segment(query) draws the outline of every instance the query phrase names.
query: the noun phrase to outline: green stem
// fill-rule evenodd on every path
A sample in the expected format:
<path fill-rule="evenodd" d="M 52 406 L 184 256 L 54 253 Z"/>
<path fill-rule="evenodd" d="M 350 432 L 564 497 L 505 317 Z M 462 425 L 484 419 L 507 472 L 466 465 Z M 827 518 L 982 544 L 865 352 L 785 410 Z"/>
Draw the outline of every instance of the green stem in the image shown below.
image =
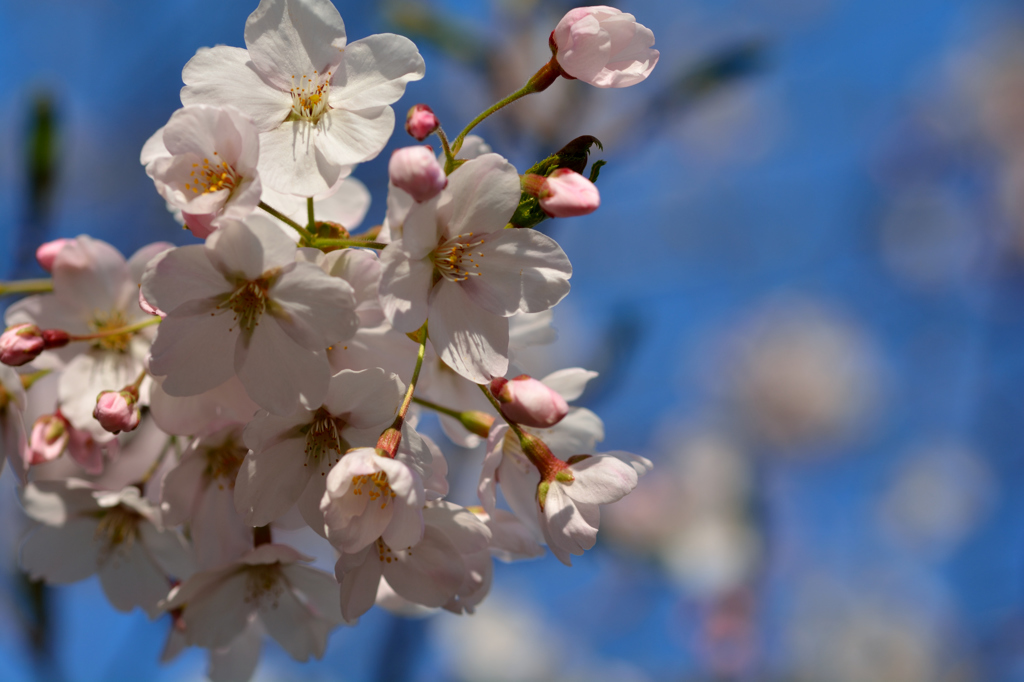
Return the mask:
<path fill-rule="evenodd" d="M 311 234 L 316 227 L 313 199 L 312 197 L 307 197 L 307 213 L 308 221 L 307 228 Z"/>
<path fill-rule="evenodd" d="M 441 142 L 445 156 L 445 169 L 446 173 L 450 173 L 449 168 L 454 169 L 455 159 L 447 138 L 444 132 L 439 125 L 435 132 Z"/>
<path fill-rule="evenodd" d="M 312 242 L 314 238 L 312 234 L 307 229 L 278 211 L 272 207 L 261 201 L 258 206 L 268 213 L 285 223 L 294 229 L 308 242 Z"/>
<path fill-rule="evenodd" d="M 444 407 L 420 398 L 413 397 L 412 402 L 428 408 L 432 410 L 449 416 L 455 419 L 461 419 L 462 412 Z"/>
<path fill-rule="evenodd" d="M 136 397 L 138 396 L 138 392 L 142 384 L 148 373 L 147 370 L 143 369 L 135 381 L 130 387 L 135 393 Z"/>
<path fill-rule="evenodd" d="M 389 457 L 394 458 L 401 441 L 401 430 L 410 405 L 413 400 L 413 396 L 423 362 L 427 337 L 427 322 L 416 332 L 419 340 L 419 347 L 414 371 L 397 415 L 391 426 L 382 433 L 378 440 L 376 447 Z"/>
<path fill-rule="evenodd" d="M 527 95 L 544 90 L 564 74 L 555 56 L 550 61 L 539 69 L 529 80 L 525 86 L 496 103 L 480 114 L 467 125 L 451 145 L 451 151 L 456 155 L 460 150 L 465 138 L 472 129 L 492 114 Z M 454 169 L 454 163 L 450 158 L 446 166 L 446 173 Z M 450 170 L 449 163 L 453 166 Z"/>
<path fill-rule="evenodd" d="M 315 239 L 310 243 L 314 248 L 331 247 L 357 247 L 375 249 L 383 249 L 388 245 L 383 243 L 354 239 L 342 239 L 325 238 L 321 239 Z"/>
<path fill-rule="evenodd" d="M 124 327 L 86 335 L 70 335 L 69 341 L 83 341 L 94 340 L 124 334 L 130 334 L 160 323 L 161 317 L 155 317 L 130 325 Z"/>
<path fill-rule="evenodd" d="M 41 278 L 39 279 L 30 279 L 6 282 L 0 282 L 0 295 L 10 294 L 31 293 L 44 293 L 53 291 L 53 280 L 50 278 Z"/>
<path fill-rule="evenodd" d="M 527 85 L 497 102 L 473 119 L 463 130 L 454 141 L 451 146 L 451 150 L 455 155 L 460 150 L 465 138 L 471 130 L 487 118 L 494 113 L 525 96 L 537 91 L 531 83 L 527 83 Z"/>

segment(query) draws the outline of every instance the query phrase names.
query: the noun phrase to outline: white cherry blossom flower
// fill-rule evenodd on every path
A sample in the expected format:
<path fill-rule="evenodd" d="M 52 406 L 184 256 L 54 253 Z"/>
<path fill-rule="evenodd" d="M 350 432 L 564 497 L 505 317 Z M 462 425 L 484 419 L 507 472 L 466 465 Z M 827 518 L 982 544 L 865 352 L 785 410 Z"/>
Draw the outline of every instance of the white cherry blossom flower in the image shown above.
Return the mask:
<path fill-rule="evenodd" d="M 323 657 L 328 634 L 341 620 L 338 604 L 338 585 L 329 575 L 304 564 L 312 560 L 288 546 L 277 544 L 263 544 L 227 566 L 197 573 L 173 589 L 161 605 L 166 610 L 182 608 L 185 638 L 188 644 L 213 649 L 227 648 L 247 631 L 253 618 L 258 618 L 263 629 L 272 637 L 297 661 Z"/>
<path fill-rule="evenodd" d="M 234 491 L 237 474 L 248 449 L 242 444 L 241 425 L 233 425 L 213 434 L 194 439 L 185 451 L 181 459 L 162 479 L 160 498 L 164 524 L 175 525 L 190 521 L 191 537 L 198 566 L 202 569 L 217 567 L 234 560 L 252 549 L 252 530 L 240 517 L 234 506 Z"/>
<path fill-rule="evenodd" d="M 328 392 L 322 403 L 315 407 L 301 408 L 284 418 L 260 411 L 245 429 L 244 439 L 251 452 L 245 457 L 235 487 L 235 506 L 250 526 L 263 526 L 278 518 L 297 502 L 304 519 L 317 533 L 324 534 L 324 519 L 320 510 L 327 474 L 352 446 L 373 445 L 381 433 L 393 420 L 401 401 L 404 388 L 396 376 L 375 368 L 356 372 L 344 370 L 331 378 Z"/>
<path fill-rule="evenodd" d="M 346 621 L 352 622 L 374 605 L 381 579 L 385 579 L 395 593 L 413 603 L 429 607 L 442 607 L 457 595 L 465 582 L 467 568 L 463 555 L 471 555 L 486 549 L 492 535 L 487 526 L 467 510 L 447 502 L 430 503 L 423 511 L 424 525 L 423 539 L 415 545 L 395 549 L 380 539 L 356 553 L 341 555 L 334 569 L 341 587 L 341 609 Z"/>
<path fill-rule="evenodd" d="M 234 222 L 219 229 L 203 245 L 185 246 L 168 252 L 149 266 L 141 286 L 146 299 L 167 313 L 152 349 L 150 369 L 154 375 L 165 377 L 161 388 L 171 396 L 199 395 L 237 375 L 249 396 L 259 405 L 273 414 L 290 414 L 301 403 L 318 406 L 327 392 L 330 374 L 325 352 L 328 346 L 352 336 L 358 324 L 351 287 L 341 279 L 329 276 L 312 263 L 296 262 L 296 246 L 280 231 L 259 221 L 249 225 Z"/>
<path fill-rule="evenodd" d="M 400 332 L 414 332 L 428 319 L 431 344 L 445 363 L 467 379 L 481 384 L 505 373 L 508 366 L 509 324 L 507 318 L 518 312 L 539 312 L 555 306 L 568 292 L 571 267 L 562 249 L 549 237 L 530 229 L 503 229 L 519 204 L 520 188 L 518 173 L 506 160 L 495 154 L 487 154 L 462 164 L 449 178 L 449 185 L 438 197 L 411 207 L 403 222 L 401 239 L 391 242 L 381 255 L 383 270 L 379 287 L 382 307 L 392 326 Z"/>
<path fill-rule="evenodd" d="M 403 95 L 407 82 L 423 78 L 424 64 L 413 42 L 393 34 L 376 34 L 346 45 L 345 27 L 337 10 L 328 0 L 263 0 L 247 20 L 244 35 L 247 49 L 219 46 L 200 50 L 183 69 L 184 87 L 181 94 L 183 104 L 232 105 L 253 119 L 260 132 L 260 173 L 263 183 L 281 192 L 310 196 L 325 192 L 350 173 L 353 165 L 374 158 L 383 148 L 394 129 L 394 113 L 390 106 Z"/>
<path fill-rule="evenodd" d="M 118 492 L 101 491 L 84 481 L 72 478 L 58 481 L 40 481 L 26 485 L 22 499 L 26 513 L 40 525 L 26 537 L 21 549 L 21 566 L 34 578 L 60 584 L 75 582 L 96 573 L 109 600 L 117 610 L 128 611 L 137 606 L 143 608 L 153 618 L 159 611 L 157 605 L 167 594 L 170 584 L 169 577 L 184 579 L 190 576 L 194 568 L 190 551 L 178 532 L 161 528 L 158 512 L 141 497 L 138 488 L 130 486 Z"/>
<path fill-rule="evenodd" d="M 326 490 L 320 502 L 329 541 L 342 552 L 356 553 L 380 538 L 390 546 L 401 547 L 415 545 L 423 536 L 422 508 L 425 502 L 425 491 L 419 475 L 402 462 L 379 454 L 373 447 L 350 450 L 327 476 Z"/>
<path fill-rule="evenodd" d="M 254 211 L 260 202 L 261 185 L 257 171 L 259 152 L 258 132 L 251 120 L 232 107 L 196 105 L 181 108 L 173 114 L 167 124 L 156 132 L 144 146 L 140 159 L 160 194 L 172 208 L 181 211 L 186 225 L 197 237 L 205 238 L 225 220 L 241 220 Z"/>
<path fill-rule="evenodd" d="M 53 262 L 53 293 L 27 297 L 11 306 L 5 315 L 8 325 L 29 322 L 46 329 L 59 329 L 75 335 L 85 335 L 117 330 L 150 318 L 138 306 L 138 285 L 147 263 L 171 244 L 155 243 L 141 249 L 127 261 L 112 245 L 83 235 L 63 245 Z M 35 368 L 62 369 L 58 390 L 61 412 L 76 429 L 87 431 L 99 442 L 107 442 L 112 438 L 93 416 L 97 396 L 103 390 L 119 390 L 135 382 L 143 370 L 154 331 L 148 328 L 136 332 L 112 335 L 87 343 L 73 343 L 55 350 L 45 352 L 32 363 Z M 148 379 L 140 392 L 140 403 L 148 403 Z"/>

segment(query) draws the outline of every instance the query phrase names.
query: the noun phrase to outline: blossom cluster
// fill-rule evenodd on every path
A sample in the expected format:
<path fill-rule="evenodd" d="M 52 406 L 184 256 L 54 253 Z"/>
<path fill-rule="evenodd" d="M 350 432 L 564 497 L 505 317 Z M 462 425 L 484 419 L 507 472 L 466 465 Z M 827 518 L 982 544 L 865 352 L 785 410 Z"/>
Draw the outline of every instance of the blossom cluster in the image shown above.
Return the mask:
<path fill-rule="evenodd" d="M 376 604 L 401 612 L 414 606 L 470 614 L 490 590 L 493 557 L 505 561 L 541 556 L 545 545 L 564 563 L 595 545 L 601 507 L 630 493 L 651 463 L 625 452 L 594 453 L 604 434 L 600 417 L 572 405 L 596 373 L 572 367 L 535 380 L 516 364 L 516 350 L 552 339 L 551 311 L 569 292 L 572 266 L 558 243 L 533 227 L 548 218 L 584 215 L 598 208 L 597 168 L 584 177 L 591 137 L 575 141 L 523 174 L 469 131 L 482 119 L 518 98 L 546 89 L 562 76 L 609 88 L 644 80 L 657 62 L 652 33 L 629 15 L 607 7 L 572 9 L 551 33 L 552 58 L 521 90 L 494 106 L 449 141 L 431 108 L 417 104 L 408 113 L 405 130 L 419 142 L 436 134 L 443 153 L 420 144 L 396 150 L 391 158 L 384 224 L 353 235 L 369 206 L 369 193 L 351 172 L 383 150 L 395 128 L 393 105 L 425 71 L 416 45 L 397 34 L 374 35 L 349 43 L 340 14 L 328 0 L 262 0 L 245 24 L 245 46 L 202 49 L 184 66 L 180 108 L 143 146 L 140 161 L 170 210 L 198 241 L 192 245 L 150 244 L 127 259 L 110 245 L 84 235 L 42 244 L 36 257 L 53 278 L 8 309 L 0 348 L 0 426 L 5 458 L 20 481 L 22 506 L 34 523 L 21 548 L 21 565 L 34 578 L 66 584 L 96 573 L 113 607 L 172 617 L 165 658 L 189 645 L 209 648 L 212 679 L 247 679 L 258 662 L 260 643 L 267 634 L 299 661 L 323 655 L 331 629 L 354 622 Z M 477 506 L 463 507 L 448 500 L 448 464 L 439 445 L 416 429 L 424 412 L 436 412 L 446 437 L 461 447 L 486 446 Z M 334 576 L 286 541 L 299 528 L 334 551 Z"/>

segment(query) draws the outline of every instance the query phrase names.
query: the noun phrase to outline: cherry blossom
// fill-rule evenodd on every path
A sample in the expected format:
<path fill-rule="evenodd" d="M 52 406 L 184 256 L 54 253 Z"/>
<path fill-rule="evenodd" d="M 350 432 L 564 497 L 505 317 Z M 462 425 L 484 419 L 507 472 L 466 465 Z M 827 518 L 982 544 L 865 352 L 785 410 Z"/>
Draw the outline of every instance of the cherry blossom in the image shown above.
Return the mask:
<path fill-rule="evenodd" d="M 467 379 L 480 383 L 505 374 L 508 364 L 508 317 L 518 312 L 538 312 L 552 307 L 568 293 L 572 266 L 556 242 L 533 230 L 503 229 L 518 205 L 520 194 L 518 173 L 506 160 L 495 154 L 487 154 L 462 164 L 449 178 L 449 186 L 435 199 L 413 206 L 404 220 L 401 239 L 392 242 L 380 255 L 383 268 L 379 289 L 382 307 L 392 326 L 400 332 L 415 332 L 429 316 L 430 342 L 445 363 Z"/>
<path fill-rule="evenodd" d="M 213 649 L 228 647 L 246 632 L 253 617 L 258 618 L 263 629 L 272 637 L 297 661 L 323 657 L 328 633 L 342 620 L 338 608 L 338 585 L 329 575 L 306 565 L 312 559 L 285 545 L 264 543 L 236 561 L 223 567 L 197 573 L 171 590 L 161 605 L 165 610 L 181 608 L 185 639 L 188 644 Z"/>
<path fill-rule="evenodd" d="M 198 395 L 237 375 L 249 396 L 260 406 L 275 414 L 290 414 L 301 402 L 319 405 L 327 391 L 330 377 L 325 352 L 327 347 L 352 336 L 357 325 L 351 286 L 339 278 L 331 277 L 313 264 L 295 261 L 295 246 L 278 230 L 256 222 L 227 224 L 209 237 L 205 245 L 185 246 L 168 252 L 151 264 L 143 279 L 142 290 L 148 300 L 167 313 L 152 349 L 151 372 L 165 377 L 161 388 L 171 396 Z"/>
<path fill-rule="evenodd" d="M 42 481 L 28 484 L 23 491 L 22 500 L 26 513 L 39 524 L 26 538 L 21 549 L 21 565 L 33 578 L 55 583 L 71 583 L 98 572 L 105 593 L 115 608 L 125 611 L 141 606 L 152 618 L 159 612 L 157 605 L 167 594 L 170 584 L 168 576 L 187 578 L 194 570 L 191 555 L 182 537 L 175 531 L 161 528 L 158 512 L 141 497 L 138 488 L 131 486 L 116 492 L 95 489 L 87 482 L 72 478 L 58 481 Z"/>
<path fill-rule="evenodd" d="M 140 159 L 161 195 L 171 207 L 181 211 L 186 225 L 197 237 L 205 238 L 226 220 L 242 220 L 252 212 L 260 202 L 261 185 L 256 168 L 259 155 L 259 135 L 252 121 L 233 108 L 196 105 L 177 110 L 165 126 L 157 131 L 144 146 Z"/>
<path fill-rule="evenodd" d="M 405 37 L 380 33 L 346 45 L 346 33 L 340 14 L 328 0 L 262 0 L 245 24 L 245 49 L 223 46 L 202 49 L 184 66 L 182 104 L 233 105 L 253 120 L 260 133 L 259 170 L 263 183 L 281 192 L 310 196 L 326 191 L 351 172 L 352 165 L 374 158 L 383 148 L 394 128 L 394 112 L 389 105 L 400 99 L 408 82 L 423 78 L 424 64 L 414 44 Z"/>
<path fill-rule="evenodd" d="M 329 388 L 323 402 L 315 407 L 301 408 L 288 416 L 277 416 L 264 412 L 258 413 L 245 429 L 245 443 L 251 450 L 242 465 L 235 488 L 235 507 L 250 526 L 262 526 L 280 517 L 296 502 L 300 502 L 300 512 L 313 529 L 324 534 L 324 521 L 320 509 L 327 474 L 352 446 L 372 445 L 395 416 L 404 388 L 396 376 L 375 368 L 356 372 L 344 370 L 330 378 Z"/>

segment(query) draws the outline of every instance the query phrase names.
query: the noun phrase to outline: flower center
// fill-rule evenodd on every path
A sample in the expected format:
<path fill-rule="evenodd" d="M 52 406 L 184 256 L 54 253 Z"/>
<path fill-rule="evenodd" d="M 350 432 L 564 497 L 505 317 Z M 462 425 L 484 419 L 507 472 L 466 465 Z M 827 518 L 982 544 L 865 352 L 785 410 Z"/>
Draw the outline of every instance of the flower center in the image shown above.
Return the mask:
<path fill-rule="evenodd" d="M 278 602 L 278 597 L 283 593 L 284 589 L 280 583 L 280 563 L 256 565 L 246 568 L 246 584 L 244 602 L 253 604 L 260 607 L 264 599 L 272 599 L 271 607 L 276 609 Z"/>
<path fill-rule="evenodd" d="M 231 296 L 217 306 L 218 309 L 228 309 L 236 313 L 234 318 L 239 324 L 240 328 L 251 334 L 267 306 L 269 282 L 265 277 L 256 280 L 244 282 Z"/>
<path fill-rule="evenodd" d="M 223 490 L 226 485 L 233 489 L 238 472 L 248 450 L 237 443 L 233 433 L 222 443 L 205 449 L 206 464 L 205 475 L 209 481 L 217 481 L 218 488 Z"/>
<path fill-rule="evenodd" d="M 379 561 L 383 563 L 389 563 L 396 562 L 400 559 L 389 546 L 379 537 L 376 542 Z M 407 547 L 405 551 L 406 556 L 412 556 L 412 547 Z"/>
<path fill-rule="evenodd" d="M 486 239 L 480 238 L 474 239 L 473 232 L 466 235 L 460 235 L 454 239 L 444 243 L 432 252 L 431 257 L 435 265 L 436 271 L 445 279 L 452 282 L 461 282 L 472 276 L 480 276 L 479 265 L 475 260 L 484 256 L 482 252 L 473 252 L 471 248 L 484 244 Z"/>
<path fill-rule="evenodd" d="M 321 463 L 326 461 L 327 467 L 333 466 L 350 447 L 341 434 L 345 426 L 345 420 L 331 415 L 325 408 L 321 407 L 314 413 L 313 422 L 307 427 L 306 436 L 306 462 L 304 466 L 320 467 Z M 330 456 L 331 451 L 335 453 L 335 458 Z M 325 475 L 325 471 L 321 470 L 321 475 Z"/>
<path fill-rule="evenodd" d="M 142 517 L 135 511 L 122 505 L 118 505 L 107 510 L 100 511 L 100 518 L 94 536 L 101 544 L 100 555 L 105 560 L 122 548 L 126 551 L 131 548 L 138 535 L 138 524 Z"/>
<path fill-rule="evenodd" d="M 385 508 L 388 502 L 394 499 L 396 495 L 389 485 L 387 474 L 381 470 L 371 475 L 361 475 L 352 477 L 353 490 L 353 495 L 363 495 L 363 486 L 368 487 L 367 494 L 371 502 L 381 499 L 381 509 Z"/>
<path fill-rule="evenodd" d="M 298 78 L 292 76 L 294 84 L 290 91 L 292 99 L 292 108 L 287 121 L 306 120 L 315 125 L 323 114 L 329 109 L 328 98 L 332 73 L 328 71 L 320 76 L 315 70 L 312 78 L 304 74 Z"/>
<path fill-rule="evenodd" d="M 96 333 L 104 333 L 126 327 L 128 322 L 123 312 L 119 310 L 114 310 L 107 313 L 96 312 L 89 324 L 90 328 Z M 129 333 L 115 334 L 96 339 L 93 343 L 93 348 L 123 353 L 128 352 L 133 333 Z"/>
<path fill-rule="evenodd" d="M 185 184 L 185 189 L 197 194 L 203 194 L 226 190 L 233 191 L 241 178 L 233 167 L 219 157 L 218 152 L 214 151 L 215 160 L 212 166 L 208 158 L 204 158 L 202 164 L 192 163 L 193 169 L 190 173 L 191 181 Z"/>

